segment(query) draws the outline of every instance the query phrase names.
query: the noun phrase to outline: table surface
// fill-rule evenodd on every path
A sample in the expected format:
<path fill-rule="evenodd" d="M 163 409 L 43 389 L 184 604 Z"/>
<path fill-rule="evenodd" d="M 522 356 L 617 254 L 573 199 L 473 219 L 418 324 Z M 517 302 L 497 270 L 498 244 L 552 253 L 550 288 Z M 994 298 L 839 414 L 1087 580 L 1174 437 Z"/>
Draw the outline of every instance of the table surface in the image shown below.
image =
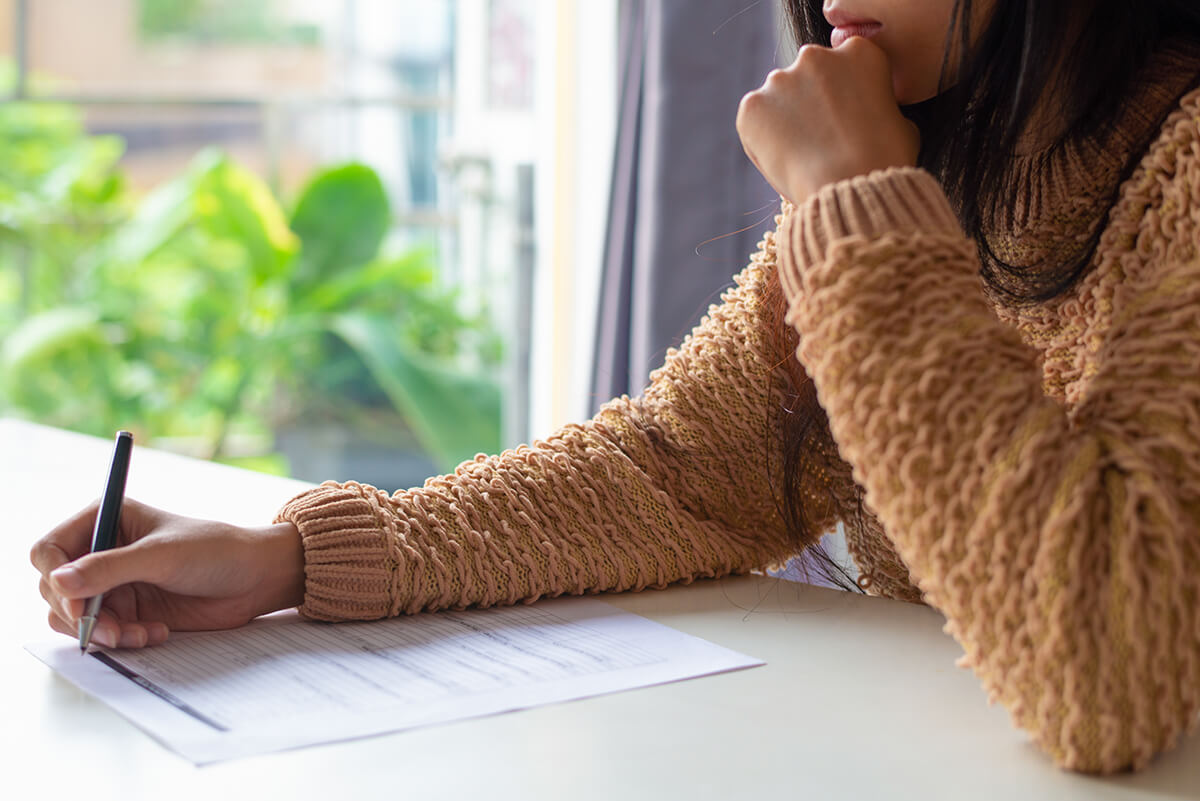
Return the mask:
<path fill-rule="evenodd" d="M 368 798 L 678 798 L 1101 799 L 1200 799 L 1200 737 L 1194 736 L 1140 774 L 1101 779 L 1060 772 L 1015 729 L 1003 708 L 989 706 L 975 677 L 953 665 L 962 650 L 941 630 L 943 619 L 929 608 L 755 576 L 698 582 L 661 591 L 606 596 L 614 605 L 768 662 L 764 667 L 483 718 L 195 768 L 24 652 L 22 644 L 51 636 L 27 553 L 33 540 L 98 494 L 112 449 L 109 442 L 11 420 L 0 420 L 0 507 L 6 511 L 0 558 L 0 586 L 11 623 L 10 645 L 0 650 L 4 713 L 0 723 L 4 797 L 89 798 L 239 799 L 262 793 L 290 799 Z M 304 484 L 137 447 L 133 457 L 127 494 L 178 512 L 248 524 L 262 523 Z"/>

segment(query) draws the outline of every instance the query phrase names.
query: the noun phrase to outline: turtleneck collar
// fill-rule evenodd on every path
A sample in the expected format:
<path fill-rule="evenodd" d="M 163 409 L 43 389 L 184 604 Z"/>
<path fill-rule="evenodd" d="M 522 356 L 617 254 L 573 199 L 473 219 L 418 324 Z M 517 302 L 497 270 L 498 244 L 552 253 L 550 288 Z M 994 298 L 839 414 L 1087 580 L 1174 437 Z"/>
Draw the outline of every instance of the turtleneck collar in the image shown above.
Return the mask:
<path fill-rule="evenodd" d="M 1010 266 L 1051 269 L 1076 263 L 1084 256 L 1097 230 L 1104 222 L 1133 159 L 1147 148 L 1168 116 L 1200 75 L 1200 56 L 1193 47 L 1167 45 L 1150 61 L 1120 110 L 1116 124 L 1104 135 L 1071 140 L 1028 154 L 1015 156 L 1004 180 L 1000 203 L 984 224 L 988 245 L 997 258 Z"/>

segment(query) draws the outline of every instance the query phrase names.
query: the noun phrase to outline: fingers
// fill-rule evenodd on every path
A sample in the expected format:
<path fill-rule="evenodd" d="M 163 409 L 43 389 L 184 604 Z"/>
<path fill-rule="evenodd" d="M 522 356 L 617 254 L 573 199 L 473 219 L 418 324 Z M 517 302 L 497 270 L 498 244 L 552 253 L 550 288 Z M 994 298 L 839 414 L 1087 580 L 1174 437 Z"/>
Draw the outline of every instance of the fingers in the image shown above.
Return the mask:
<path fill-rule="evenodd" d="M 876 69 L 883 67 L 890 69 L 887 54 L 875 43 L 870 38 L 863 36 L 853 36 L 842 47 L 831 50 L 831 54 L 843 58 L 871 64 Z"/>
<path fill-rule="evenodd" d="M 99 502 L 94 502 L 58 525 L 33 545 L 30 552 L 30 561 L 44 575 L 72 559 L 89 551 L 92 533 Z"/>
<path fill-rule="evenodd" d="M 139 648 L 160 644 L 167 639 L 169 631 L 164 623 L 155 622 L 121 621 L 107 609 L 102 609 L 98 617 L 92 636 L 92 642 L 112 648 Z"/>
<path fill-rule="evenodd" d="M 49 575 L 50 589 L 67 599 L 83 599 L 107 592 L 116 587 L 135 582 L 155 583 L 160 580 L 163 567 L 162 560 L 155 558 L 156 549 L 139 542 L 128 546 L 85 555 L 72 562 L 54 569 Z"/>
<path fill-rule="evenodd" d="M 39 583 L 39 592 L 50 607 L 51 614 L 56 616 L 71 624 L 77 621 L 83 610 L 84 601 L 79 599 L 65 599 L 51 588 L 48 580 L 43 577 Z"/>
<path fill-rule="evenodd" d="M 168 639 L 169 629 L 164 623 L 154 623 L 122 622 L 102 610 L 92 633 L 90 642 L 110 648 L 137 648 L 158 645 Z M 78 623 L 65 620 L 51 609 L 48 615 L 48 623 L 53 630 L 74 638 L 78 638 Z"/>
<path fill-rule="evenodd" d="M 58 525 L 33 545 L 30 552 L 30 560 L 37 569 L 45 575 L 60 566 L 89 552 L 99 504 L 95 501 Z M 122 505 L 118 543 L 125 544 L 135 542 L 161 525 L 168 516 L 161 511 L 130 498 L 125 498 Z"/>
<path fill-rule="evenodd" d="M 76 630 L 77 626 L 65 620 L 61 617 L 52 609 L 48 613 L 48 623 L 53 630 L 60 633 L 73 636 L 77 636 Z"/>
<path fill-rule="evenodd" d="M 49 606 L 48 621 L 53 630 L 72 636 L 77 636 L 78 621 L 86 599 L 137 581 L 154 582 L 163 570 L 154 557 L 156 549 L 152 544 L 148 547 L 139 539 L 164 521 L 159 511 L 127 498 L 123 504 L 120 541 L 132 544 L 99 553 L 88 553 L 99 502 L 91 504 L 57 526 L 32 546 L 29 559 L 42 575 L 39 584 L 39 591 Z M 162 643 L 168 636 L 168 626 L 159 622 L 125 621 L 117 617 L 119 592 L 106 599 L 92 634 L 93 642 L 109 647 L 141 647 Z"/>

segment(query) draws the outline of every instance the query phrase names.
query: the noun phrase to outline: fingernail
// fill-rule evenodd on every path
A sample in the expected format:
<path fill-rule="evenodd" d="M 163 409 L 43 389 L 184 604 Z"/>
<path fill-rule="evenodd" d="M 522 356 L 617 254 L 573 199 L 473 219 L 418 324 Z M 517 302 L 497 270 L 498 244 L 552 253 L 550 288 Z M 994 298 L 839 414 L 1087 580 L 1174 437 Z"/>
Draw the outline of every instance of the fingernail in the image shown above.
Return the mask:
<path fill-rule="evenodd" d="M 83 584 L 83 578 L 79 570 L 72 565 L 67 565 L 58 568 L 51 572 L 51 578 L 63 588 L 71 590 L 80 588 Z"/>
<path fill-rule="evenodd" d="M 95 643 L 110 648 L 116 648 L 116 638 L 113 632 L 106 628 L 97 627 L 93 630 L 91 640 Z"/>

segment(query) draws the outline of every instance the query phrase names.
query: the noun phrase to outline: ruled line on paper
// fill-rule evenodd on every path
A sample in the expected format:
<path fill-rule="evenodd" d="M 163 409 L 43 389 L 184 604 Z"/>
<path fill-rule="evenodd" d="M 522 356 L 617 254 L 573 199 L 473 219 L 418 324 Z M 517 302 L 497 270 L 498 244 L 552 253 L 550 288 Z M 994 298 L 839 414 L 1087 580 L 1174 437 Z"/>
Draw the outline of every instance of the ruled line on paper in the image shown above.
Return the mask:
<path fill-rule="evenodd" d="M 91 651 L 90 655 L 99 661 L 183 712 L 203 723 L 219 731 L 226 732 L 228 728 L 212 720 L 179 699 L 166 690 L 143 677 L 102 651 Z"/>
<path fill-rule="evenodd" d="M 198 764 L 395 731 L 678 681 L 763 664 L 756 660 L 616 608 L 595 598 L 562 598 L 529 605 L 431 613 L 375 621 L 328 624 L 302 619 L 293 612 L 267 617 L 235 630 L 173 634 L 164 644 L 144 649 L 105 649 L 94 652 L 95 659 L 80 659 L 77 647 L 58 640 L 26 647 L 53 669 L 109 705 L 164 744 Z"/>
<path fill-rule="evenodd" d="M 572 623 L 548 611 L 532 607 L 510 607 L 369 622 L 249 627 L 211 635 L 183 638 L 156 648 L 115 652 L 110 658 L 188 708 L 200 708 L 224 730 L 235 730 L 302 713 L 308 715 L 362 713 L 502 691 L 515 687 L 649 665 L 665 660 L 665 656 Z"/>

